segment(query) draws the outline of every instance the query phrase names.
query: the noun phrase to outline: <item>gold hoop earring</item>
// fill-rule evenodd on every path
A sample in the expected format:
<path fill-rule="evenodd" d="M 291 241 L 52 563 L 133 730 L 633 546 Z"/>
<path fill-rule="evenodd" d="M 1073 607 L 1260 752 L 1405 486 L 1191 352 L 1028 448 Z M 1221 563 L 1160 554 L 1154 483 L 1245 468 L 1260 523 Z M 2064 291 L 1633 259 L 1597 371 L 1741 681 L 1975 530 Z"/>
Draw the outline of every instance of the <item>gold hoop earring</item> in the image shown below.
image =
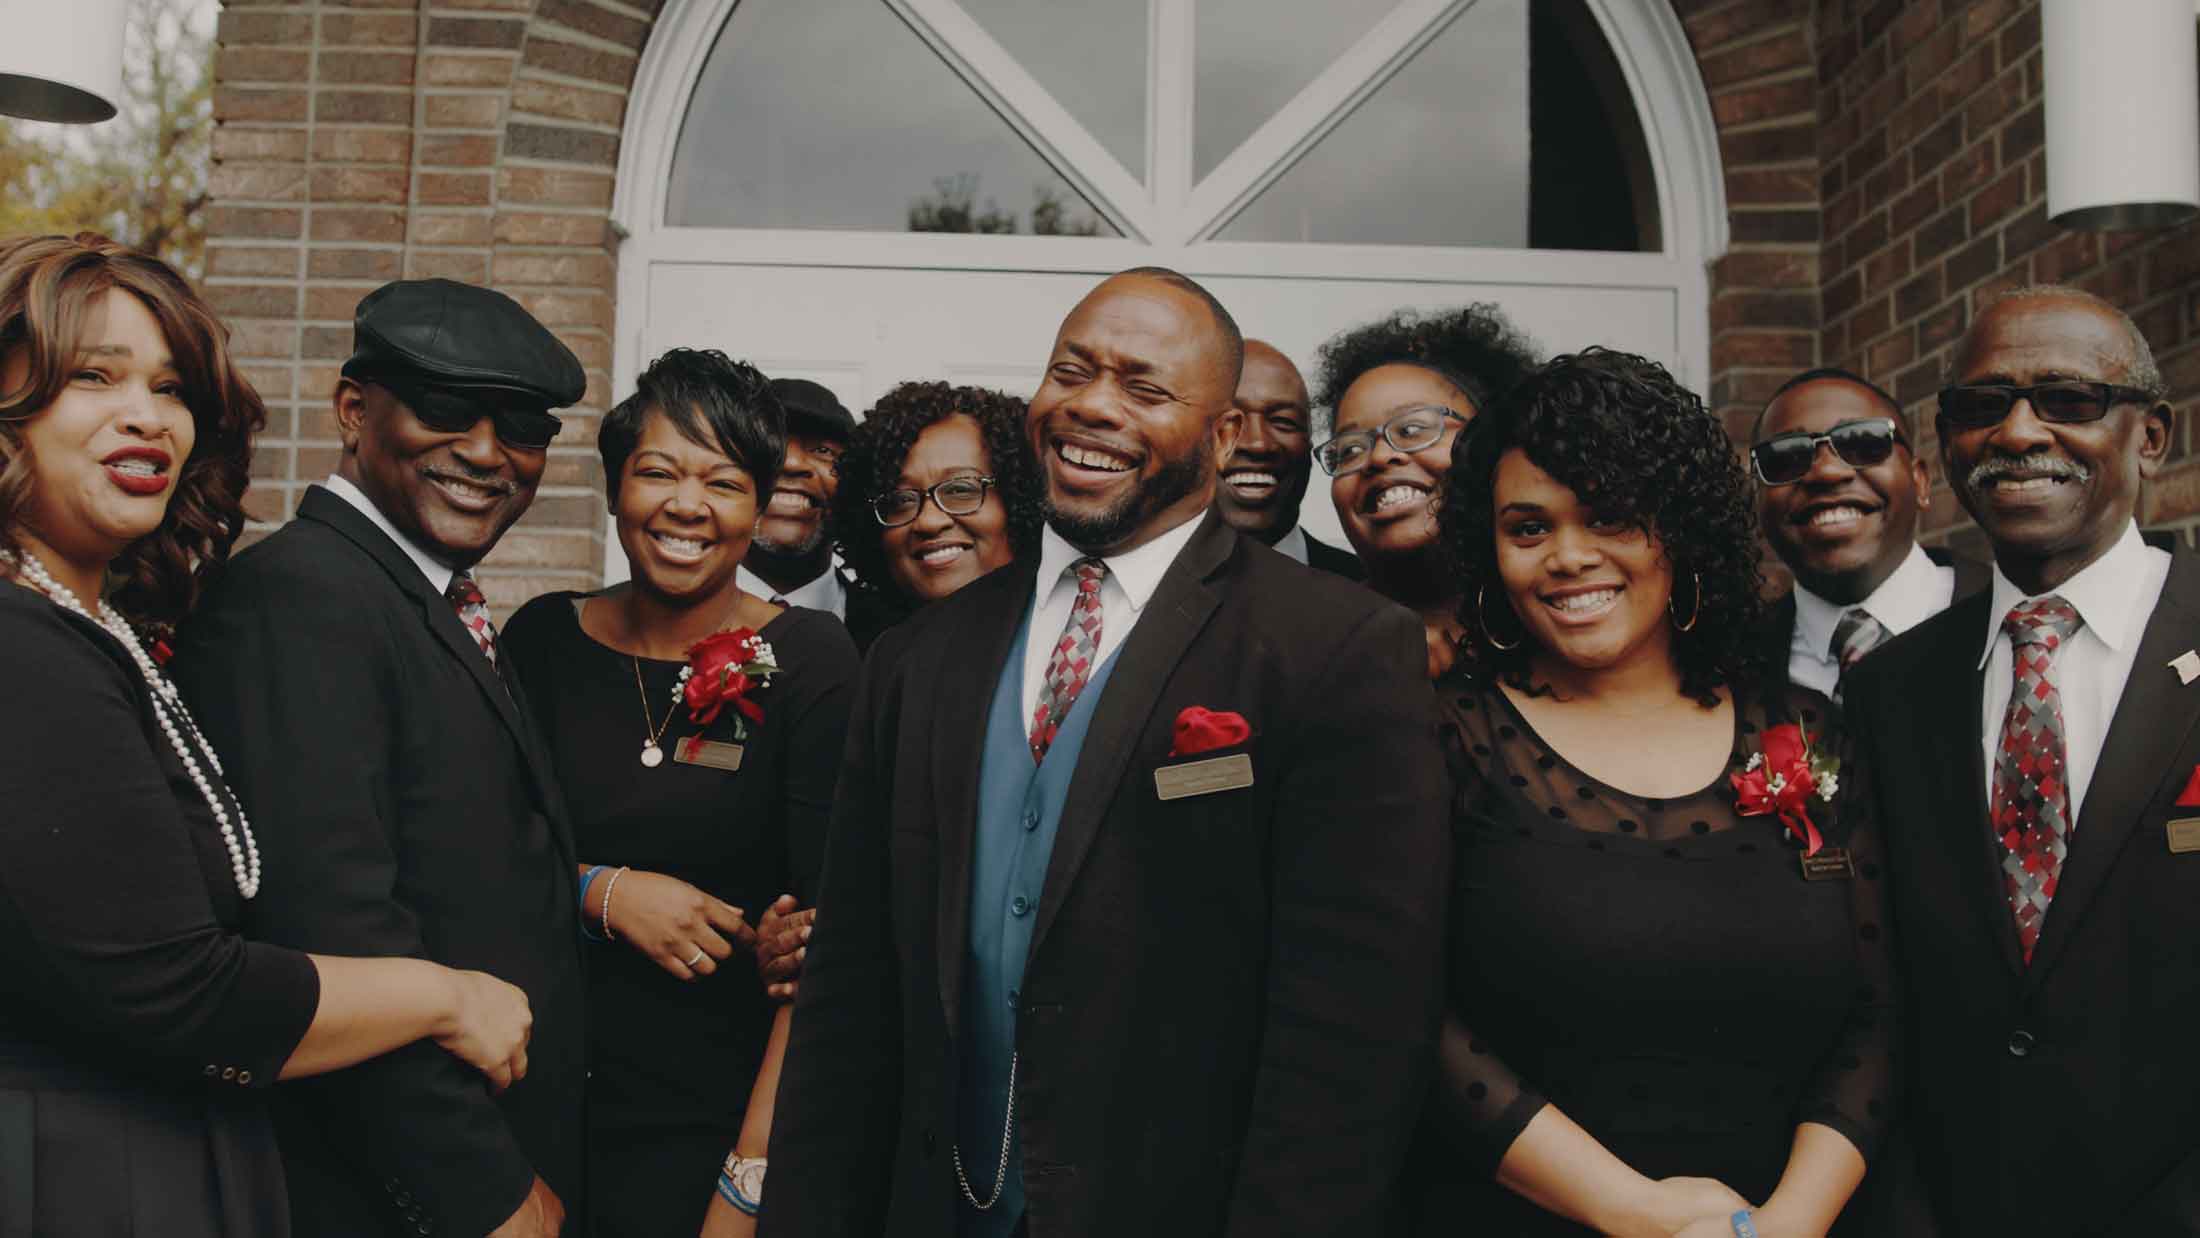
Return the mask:
<path fill-rule="evenodd" d="M 1695 627 L 1699 619 L 1702 597 L 1700 574 L 1692 571 L 1692 580 L 1694 592 L 1694 599 L 1690 616 L 1685 623 L 1681 622 L 1673 604 L 1673 599 L 1669 596 L 1669 613 L 1676 631 L 1686 634 Z"/>
<path fill-rule="evenodd" d="M 1517 640 L 1510 645 L 1499 642 L 1495 637 L 1494 633 L 1487 621 L 1484 603 L 1486 585 L 1479 588 L 1477 594 L 1477 618 L 1484 642 L 1495 650 L 1506 652 L 1518 649 L 1523 641 Z"/>

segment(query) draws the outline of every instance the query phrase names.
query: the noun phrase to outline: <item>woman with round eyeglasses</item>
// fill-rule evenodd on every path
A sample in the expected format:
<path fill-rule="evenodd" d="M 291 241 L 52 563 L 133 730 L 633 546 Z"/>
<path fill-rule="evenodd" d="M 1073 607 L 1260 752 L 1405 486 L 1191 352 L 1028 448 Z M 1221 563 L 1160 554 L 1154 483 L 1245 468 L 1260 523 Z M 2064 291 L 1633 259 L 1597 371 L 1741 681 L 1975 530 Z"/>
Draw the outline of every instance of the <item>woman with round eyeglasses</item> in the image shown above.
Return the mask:
<path fill-rule="evenodd" d="M 1043 520 L 1040 507 L 1041 483 L 1024 430 L 1025 403 L 998 391 L 933 382 L 909 382 L 891 389 L 860 423 L 842 461 L 840 487 L 835 499 L 835 529 L 843 558 L 857 579 L 849 602 L 848 625 L 860 648 L 923 604 L 945 596 L 1023 554 L 1035 553 Z"/>
<path fill-rule="evenodd" d="M 1320 353 L 1318 403 L 1328 410 L 1333 434 L 1314 454 L 1330 478 L 1332 498 L 1341 526 L 1365 566 L 1369 587 L 1423 615 L 1428 644 L 1428 672 L 1433 679 L 1453 663 L 1460 637 L 1457 598 L 1440 550 L 1436 513 L 1457 433 L 1493 398 L 1510 387 L 1536 363 L 1535 349 L 1495 305 L 1477 304 L 1425 315 L 1407 312 L 1343 333 L 1325 344 Z"/>

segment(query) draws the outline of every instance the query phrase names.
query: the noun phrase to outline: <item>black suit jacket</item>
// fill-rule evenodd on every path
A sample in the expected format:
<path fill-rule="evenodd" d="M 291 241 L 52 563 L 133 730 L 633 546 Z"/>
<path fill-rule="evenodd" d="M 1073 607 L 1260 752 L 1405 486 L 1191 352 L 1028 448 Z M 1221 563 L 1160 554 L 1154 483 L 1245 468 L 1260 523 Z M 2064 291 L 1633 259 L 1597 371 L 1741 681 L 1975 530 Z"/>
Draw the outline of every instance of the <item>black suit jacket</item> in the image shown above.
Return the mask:
<path fill-rule="evenodd" d="M 1308 557 L 1308 566 L 1356 581 L 1365 580 L 1365 570 L 1357 556 L 1351 551 L 1331 546 L 1316 539 L 1310 534 L 1305 534 Z"/>
<path fill-rule="evenodd" d="M 514 686 L 502 681 L 444 599 L 394 541 L 342 498 L 316 487 L 303 498 L 298 518 L 228 566 L 181 634 L 173 667 L 250 813 L 265 858 L 263 889 L 248 911 L 246 929 L 262 939 L 319 953 L 362 956 L 412 955 L 496 975 L 527 990 L 535 1020 L 528 1077 L 495 1099 L 480 1075 L 428 1040 L 342 1072 L 277 1088 L 277 1113 L 297 1230 L 303 1236 L 486 1232 L 515 1212 L 538 1174 L 579 1214 L 583 1015 L 573 847 L 552 773 Z"/>
<path fill-rule="evenodd" d="M 1258 549 L 1209 514 L 1169 570 L 1124 645 L 1084 742 L 1051 860 L 1020 994 L 1018 1110 L 1031 1235 L 1362 1235 L 1379 1232 L 1428 1075 L 1441 994 L 1442 899 L 1448 872 L 1447 792 L 1419 621 L 1368 592 Z M 1035 556 L 979 580 L 886 633 L 869 658 L 845 756 L 814 938 L 800 992 L 772 1136 L 765 1235 L 846 1238 L 953 1233 L 955 1074 L 980 752 L 989 703 L 1034 590 Z M 1163 802 L 1153 772 L 1170 763 L 1174 719 L 1190 705 L 1242 713 L 1251 724 L 1252 787 Z M 991 1180 L 981 1152 L 971 1177 Z"/>
<path fill-rule="evenodd" d="M 2200 898 L 2200 853 L 2172 854 L 2165 826 L 2200 810 L 2175 806 L 2200 758 L 2200 683 L 2185 685 L 2168 663 L 2200 642 L 2200 556 L 2180 550 L 2145 631 L 2076 824 L 2059 885 L 2030 965 L 2023 966 L 1987 817 L 1981 734 L 1982 671 L 1991 593 L 1976 596 L 1881 647 L 1850 675 L 1847 709 L 1883 819 L 1910 1012 L 1910 1124 L 1920 1179 L 1946 1235 L 2113 1235 L 2141 1238 L 2200 1234 Z"/>
<path fill-rule="evenodd" d="M 1792 590 L 1769 606 L 1763 628 L 1763 641 L 1760 649 L 1765 677 L 1775 688 L 1783 689 L 1790 683 L 1789 660 L 1797 617 L 1796 603 Z M 1929 546 L 1925 552 L 1936 565 L 1954 568 L 1952 605 L 1991 588 L 1993 565 Z"/>

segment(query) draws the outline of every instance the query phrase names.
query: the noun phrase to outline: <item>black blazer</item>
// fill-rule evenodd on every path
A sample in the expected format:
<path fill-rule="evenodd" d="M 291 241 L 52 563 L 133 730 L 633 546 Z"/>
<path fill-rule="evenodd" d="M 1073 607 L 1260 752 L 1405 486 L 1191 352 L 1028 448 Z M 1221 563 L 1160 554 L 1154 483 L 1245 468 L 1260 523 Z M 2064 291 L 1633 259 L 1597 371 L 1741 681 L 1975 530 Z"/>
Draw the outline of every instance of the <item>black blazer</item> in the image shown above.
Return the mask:
<path fill-rule="evenodd" d="M 1357 556 L 1351 551 L 1331 546 L 1316 539 L 1310 534 L 1305 534 L 1308 557 L 1308 566 L 1356 581 L 1365 580 L 1365 570 Z"/>
<path fill-rule="evenodd" d="M 248 910 L 247 930 L 266 941 L 336 955 L 411 955 L 494 974 L 527 990 L 535 1020 L 527 1078 L 496 1099 L 482 1077 L 427 1040 L 355 1068 L 277 1088 L 277 1115 L 298 1233 L 314 1235 L 485 1234 L 518 1209 L 538 1172 L 579 1215 L 583 1010 L 574 856 L 560 797 L 516 685 L 502 681 L 444 599 L 398 545 L 342 498 L 317 487 L 305 494 L 296 520 L 236 558 L 181 633 L 173 665 L 252 817 L 266 865 L 262 892 Z"/>
<path fill-rule="evenodd" d="M 1783 689 L 1790 683 L 1789 660 L 1797 616 L 1796 603 L 1792 589 L 1770 605 L 1763 627 L 1763 640 L 1760 650 L 1765 681 L 1776 688 Z M 1951 605 L 1992 588 L 1992 564 L 1965 556 L 1955 555 L 1943 548 L 1927 547 L 1925 552 L 1934 564 L 1955 569 Z"/>
<path fill-rule="evenodd" d="M 1439 1005 L 1447 792 L 1419 621 L 1368 592 L 1263 552 L 1209 514 L 1169 570 L 1122 649 L 1085 741 L 1053 851 L 1021 996 L 1017 1117 L 1033 1235 L 1361 1235 L 1379 1232 L 1427 1080 Z M 886 633 L 869 658 L 845 754 L 820 903 L 776 1111 L 763 1233 L 778 1238 L 949 1235 L 955 1226 L 952 1139 L 973 828 L 986 711 L 1034 589 L 1035 556 L 979 580 Z M 1179 711 L 1194 705 L 1242 713 L 1251 724 L 1252 787 L 1162 802 L 1155 792 Z"/>
<path fill-rule="evenodd" d="M 2200 853 L 2172 853 L 2166 824 L 2200 811 L 2175 805 L 2200 759 L 2200 683 L 2185 685 L 2168 663 L 2200 643 L 2200 555 L 2179 550 L 2143 637 L 2077 821 L 2065 867 L 2031 963 L 2023 966 L 1989 828 L 1982 757 L 1982 656 L 1991 593 L 1975 596 L 1883 646 L 1851 674 L 1847 707 L 1885 827 L 1910 1011 L 1910 1124 L 1920 1182 L 1947 1235 L 1994 1234 L 2018 1238 L 2099 1234 L 2145 1238 L 2200 1233 L 2200 928 Z"/>

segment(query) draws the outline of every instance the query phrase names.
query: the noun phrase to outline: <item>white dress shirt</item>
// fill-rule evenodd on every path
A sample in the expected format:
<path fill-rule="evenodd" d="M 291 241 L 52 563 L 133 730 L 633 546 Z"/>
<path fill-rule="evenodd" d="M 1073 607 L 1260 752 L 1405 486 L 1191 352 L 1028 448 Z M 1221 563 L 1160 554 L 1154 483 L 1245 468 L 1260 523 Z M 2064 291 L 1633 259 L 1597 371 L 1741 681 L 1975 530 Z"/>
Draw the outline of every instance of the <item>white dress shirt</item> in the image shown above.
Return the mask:
<path fill-rule="evenodd" d="M 1120 648 L 1153 596 L 1161 580 L 1200 524 L 1200 513 L 1131 551 L 1102 557 L 1108 570 L 1101 587 L 1102 627 L 1095 668 Z M 1023 717 L 1028 726 L 1040 699 L 1051 654 L 1067 624 L 1076 595 L 1076 578 L 1069 568 L 1085 555 L 1048 526 L 1043 532 L 1038 573 L 1027 631 L 1022 683 Z"/>
<path fill-rule="evenodd" d="M 2146 546 L 2134 522 L 2111 549 L 2052 592 L 2067 601 L 2079 614 L 2082 624 L 2053 658 L 2052 671 L 2062 704 L 2072 822 L 2078 821 L 2100 752 L 2133 665 L 2141 638 L 2165 583 L 2172 558 L 2167 552 Z M 2009 611 L 2029 598 L 1995 566 L 1987 643 L 1983 653 L 1982 738 L 1987 797 L 1991 801 L 1996 758 L 2004 714 L 2013 688 L 2013 653 L 2002 623 Z"/>
<path fill-rule="evenodd" d="M 763 599 L 782 598 L 790 605 L 825 611 L 844 621 L 846 617 L 847 591 L 836 559 L 816 578 L 790 591 L 781 591 L 753 573 L 744 565 L 737 568 L 737 582 L 740 588 Z"/>
<path fill-rule="evenodd" d="M 438 595 L 445 595 L 456 572 L 452 567 L 436 559 L 398 530 L 365 493 L 342 477 L 332 474 L 322 483 L 323 487 L 361 512 L 396 544 L 422 571 Z"/>
<path fill-rule="evenodd" d="M 1889 636 L 1899 635 L 1948 607 L 1955 589 L 1955 569 L 1934 563 L 1922 548 L 1913 545 L 1911 551 L 1890 575 L 1862 602 L 1848 606 L 1823 599 L 1798 583 L 1793 591 L 1796 613 L 1790 649 L 1789 676 L 1793 682 L 1831 697 L 1839 678 L 1840 666 L 1830 647 L 1838 622 L 1851 610 L 1862 608 L 1886 628 Z"/>
<path fill-rule="evenodd" d="M 1302 565 L 1308 564 L 1307 538 L 1302 525 L 1294 524 L 1292 528 L 1274 543 L 1274 549 Z"/>

